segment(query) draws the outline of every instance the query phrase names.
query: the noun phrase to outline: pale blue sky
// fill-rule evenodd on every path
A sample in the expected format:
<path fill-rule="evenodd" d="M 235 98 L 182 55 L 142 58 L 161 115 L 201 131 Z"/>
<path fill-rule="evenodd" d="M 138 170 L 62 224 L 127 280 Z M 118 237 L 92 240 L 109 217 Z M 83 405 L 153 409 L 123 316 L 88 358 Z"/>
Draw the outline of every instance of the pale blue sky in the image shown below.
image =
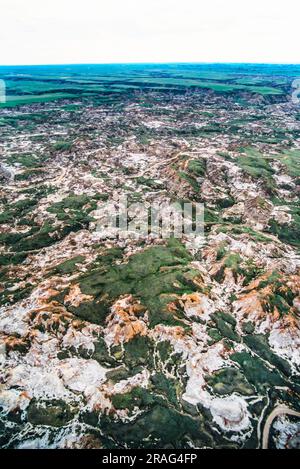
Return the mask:
<path fill-rule="evenodd" d="M 134 62 L 265 62 L 300 63 L 299 32 L 300 0 L 251 0 L 247 1 L 237 0 L 92 0 L 79 1 L 73 0 L 0 0 L 0 65 L 11 64 L 88 63 Z"/>

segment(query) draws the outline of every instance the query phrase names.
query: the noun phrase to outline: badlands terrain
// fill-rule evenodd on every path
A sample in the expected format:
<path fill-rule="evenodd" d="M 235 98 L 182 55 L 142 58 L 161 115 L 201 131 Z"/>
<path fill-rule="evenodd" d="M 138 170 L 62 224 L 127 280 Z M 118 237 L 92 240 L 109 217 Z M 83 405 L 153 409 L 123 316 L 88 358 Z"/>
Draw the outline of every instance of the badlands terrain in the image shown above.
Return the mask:
<path fill-rule="evenodd" d="M 195 81 L 197 70 L 187 70 L 188 82 L 162 75 L 143 78 L 116 79 L 98 95 L 94 83 L 92 92 L 73 84 L 73 95 L 62 78 L 47 78 L 55 93 L 49 97 L 42 88 L 36 95 L 26 88 L 31 79 L 7 72 L 9 99 L 0 109 L 0 447 L 9 448 L 300 448 L 299 320 L 300 316 L 300 106 L 292 100 L 292 75 L 280 69 L 275 72 L 236 70 L 232 77 L 215 70 L 207 83 Z M 197 246 L 186 237 L 164 239 L 149 235 L 120 237 L 102 226 L 101 210 L 108 202 L 117 205 L 121 195 L 127 197 L 129 204 L 140 203 L 149 208 L 153 203 L 204 203 L 204 238 Z"/>

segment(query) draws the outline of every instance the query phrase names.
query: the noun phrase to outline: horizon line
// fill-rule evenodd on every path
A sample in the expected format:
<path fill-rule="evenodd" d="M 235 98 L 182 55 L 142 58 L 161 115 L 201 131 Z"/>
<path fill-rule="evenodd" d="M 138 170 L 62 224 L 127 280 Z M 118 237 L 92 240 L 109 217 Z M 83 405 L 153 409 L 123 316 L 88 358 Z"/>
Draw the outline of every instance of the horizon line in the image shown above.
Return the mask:
<path fill-rule="evenodd" d="M 23 63 L 15 64 L 0 64 L 0 67 L 15 67 L 50 66 L 75 66 L 86 65 L 90 66 L 103 65 L 179 65 L 244 65 L 273 65 L 296 66 L 300 66 L 300 62 L 247 62 L 217 61 L 203 61 L 205 62 L 197 61 L 156 61 L 152 62 L 147 61 L 143 62 L 130 62 L 89 62 L 51 63 L 37 63 L 21 64 Z"/>

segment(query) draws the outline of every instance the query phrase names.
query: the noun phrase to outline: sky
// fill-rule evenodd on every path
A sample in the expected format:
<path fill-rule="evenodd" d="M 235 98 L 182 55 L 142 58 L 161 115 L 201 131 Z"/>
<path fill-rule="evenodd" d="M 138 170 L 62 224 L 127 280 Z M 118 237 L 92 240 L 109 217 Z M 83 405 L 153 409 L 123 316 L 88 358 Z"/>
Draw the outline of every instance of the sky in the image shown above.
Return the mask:
<path fill-rule="evenodd" d="M 300 63 L 299 29 L 300 0 L 207 0 L 83 0 L 0 0 L 0 65 L 33 64 L 44 64 L 150 62 L 255 62 L 278 63 Z"/>

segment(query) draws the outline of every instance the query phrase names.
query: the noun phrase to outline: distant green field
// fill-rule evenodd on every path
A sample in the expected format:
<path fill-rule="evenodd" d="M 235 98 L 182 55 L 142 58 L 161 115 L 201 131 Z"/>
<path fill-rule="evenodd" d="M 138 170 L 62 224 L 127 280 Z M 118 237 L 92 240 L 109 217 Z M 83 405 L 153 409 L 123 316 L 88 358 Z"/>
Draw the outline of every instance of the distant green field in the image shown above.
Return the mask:
<path fill-rule="evenodd" d="M 139 89 L 160 90 L 164 91 L 173 90 L 183 91 L 187 89 L 209 89 L 219 93 L 232 93 L 245 91 L 266 96 L 276 96 L 285 94 L 290 85 L 293 78 L 300 76 L 300 67 L 288 65 L 284 66 L 265 65 L 229 64 L 117 64 L 113 65 L 83 65 L 49 66 L 32 66 L 0 67 L 0 78 L 6 82 L 7 98 L 6 103 L 0 104 L 0 107 L 10 107 L 18 105 L 66 99 L 70 100 L 86 97 L 98 98 L 107 94 L 124 93 Z"/>

